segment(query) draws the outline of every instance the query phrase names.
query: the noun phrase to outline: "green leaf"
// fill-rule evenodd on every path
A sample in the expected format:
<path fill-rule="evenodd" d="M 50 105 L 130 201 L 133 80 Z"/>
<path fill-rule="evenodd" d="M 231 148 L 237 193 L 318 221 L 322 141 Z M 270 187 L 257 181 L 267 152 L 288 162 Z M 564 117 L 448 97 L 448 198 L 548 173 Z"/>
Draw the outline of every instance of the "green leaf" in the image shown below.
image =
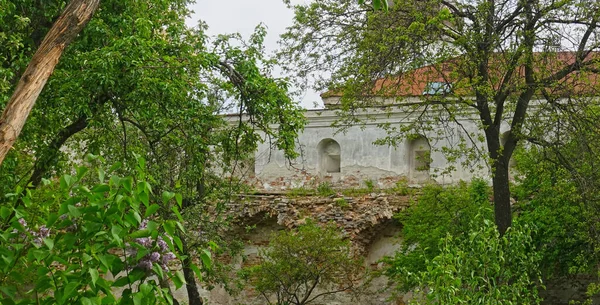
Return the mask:
<path fill-rule="evenodd" d="M 49 248 L 47 249 L 52 250 L 54 247 L 54 241 L 52 239 L 48 238 L 43 238 L 43 239 L 44 244 Z"/>
<path fill-rule="evenodd" d="M 7 219 L 10 215 L 12 211 L 13 210 L 8 208 L 8 207 L 3 206 L 1 207 L 0 208 L 0 217 L 4 218 L 2 219 Z"/>
<path fill-rule="evenodd" d="M 98 178 L 100 183 L 104 183 L 105 175 L 105 171 L 101 168 L 100 167 L 97 171 L 98 175 Z"/>
<path fill-rule="evenodd" d="M 76 295 L 77 295 L 77 288 L 79 285 L 79 283 L 77 282 L 70 282 L 65 286 L 61 300 L 61 303 L 65 303 L 67 300 Z"/>
<path fill-rule="evenodd" d="M 153 264 L 152 269 L 159 279 L 163 279 L 164 278 L 164 274 L 163 270 L 161 266 L 157 264 Z"/>
<path fill-rule="evenodd" d="M 142 183 L 144 189 L 146 193 L 151 194 L 152 194 L 153 190 L 152 192 L 152 188 L 151 186 L 148 182 L 144 181 Z"/>
<path fill-rule="evenodd" d="M 184 222 L 184 221 L 181 214 L 180 213 L 178 208 L 176 207 L 178 206 L 173 206 L 171 210 L 172 210 L 172 211 L 176 216 L 179 221 L 180 222 Z"/>
<path fill-rule="evenodd" d="M 65 191 L 69 190 L 69 189 L 72 184 L 73 180 L 72 176 L 66 174 L 60 177 L 60 186 L 61 190 Z"/>
<path fill-rule="evenodd" d="M 381 2 L 378 0 L 373 0 L 373 6 L 375 10 L 377 10 L 381 9 Z"/>
<path fill-rule="evenodd" d="M 175 193 L 170 192 L 166 191 L 163 191 L 162 196 L 163 203 L 165 203 L 165 204 L 175 196 Z"/>
<path fill-rule="evenodd" d="M 129 280 L 128 277 L 120 277 L 114 282 L 112 286 L 115 287 L 123 287 L 129 284 Z"/>
<path fill-rule="evenodd" d="M 153 221 L 148 221 L 147 224 L 147 229 L 152 232 L 153 231 L 157 231 L 157 230 L 159 226 L 159 224 L 157 222 Z"/>
<path fill-rule="evenodd" d="M 141 202 L 147 207 L 148 207 L 149 203 L 149 197 L 148 193 L 147 193 L 143 191 L 139 193 L 138 192 L 138 197 Z"/>
<path fill-rule="evenodd" d="M 94 186 L 91 191 L 95 193 L 102 193 L 110 191 L 110 189 L 109 185 L 105 184 L 99 184 L 95 186 Z"/>
<path fill-rule="evenodd" d="M 122 183 L 123 187 L 126 191 L 131 192 L 132 188 L 133 180 L 131 177 L 126 177 L 122 179 Z"/>
<path fill-rule="evenodd" d="M 36 249 L 31 252 L 35 259 L 39 262 L 40 262 L 46 258 L 49 254 L 46 250 L 38 250 Z"/>
<path fill-rule="evenodd" d="M 121 178 L 115 175 L 113 175 L 109 180 L 109 185 L 111 185 L 115 187 L 120 185 L 120 184 L 122 180 Z"/>
<path fill-rule="evenodd" d="M 206 249 L 203 249 L 200 253 L 200 257 L 202 261 L 204 268 L 205 268 L 209 270 L 211 269 L 211 265 L 212 261 L 211 256 L 211 252 Z"/>
<path fill-rule="evenodd" d="M 89 268 L 89 272 L 91 277 L 93 287 L 94 286 L 95 286 L 97 281 L 99 277 L 99 275 L 98 270 L 93 268 Z"/>
<path fill-rule="evenodd" d="M 81 180 L 89 170 L 90 169 L 84 166 L 81 166 L 77 168 L 76 171 L 77 180 Z"/>
<path fill-rule="evenodd" d="M 168 235 L 173 236 L 175 235 L 175 223 L 174 225 L 173 221 L 166 221 L 163 223 L 163 227 L 165 231 Z"/>
<path fill-rule="evenodd" d="M 112 172 L 113 172 L 121 168 L 122 167 L 122 163 L 121 162 L 117 162 L 115 163 L 110 167 L 109 171 Z"/>
<path fill-rule="evenodd" d="M 203 276 L 201 271 L 196 264 L 191 264 L 190 267 L 194 272 L 195 273 L 197 278 L 201 281 Z"/>
<path fill-rule="evenodd" d="M 82 215 L 78 208 L 73 205 L 69 205 L 67 206 L 68 208 L 69 214 L 74 217 L 78 217 Z"/>
<path fill-rule="evenodd" d="M 8 286 L 0 286 L 0 291 L 2 292 L 12 299 L 15 299 L 16 289 L 16 287 Z"/>
<path fill-rule="evenodd" d="M 122 228 L 118 225 L 117 226 L 116 224 L 111 227 L 111 233 L 115 241 L 120 245 L 122 244 L 122 239 L 119 234 L 122 232 Z"/>
<path fill-rule="evenodd" d="M 46 227 L 52 227 L 59 218 L 59 216 L 57 214 L 53 213 L 49 215 L 48 216 L 48 220 L 46 222 Z"/>
<path fill-rule="evenodd" d="M 182 207 L 182 195 L 178 193 L 175 196 L 177 203 L 180 208 Z"/>
<path fill-rule="evenodd" d="M 139 157 L 138 160 L 138 166 L 142 169 L 146 168 L 145 167 L 145 159 L 141 157 Z"/>
<path fill-rule="evenodd" d="M 81 304 L 84 305 L 94 305 L 94 304 L 90 299 L 86 297 L 82 297 L 81 300 Z"/>
<path fill-rule="evenodd" d="M 144 217 L 147 218 L 152 215 L 153 215 L 159 210 L 160 206 L 156 204 L 151 204 L 146 210 Z"/>
<path fill-rule="evenodd" d="M 180 251 L 183 252 L 183 245 L 181 240 L 178 236 L 174 235 L 175 236 L 172 236 L 174 242 L 177 246 Z"/>
<path fill-rule="evenodd" d="M 133 300 L 134 305 L 143 305 L 143 296 L 141 292 L 139 292 L 135 294 L 134 293 Z"/>
<path fill-rule="evenodd" d="M 177 270 L 175 274 L 175 277 L 173 277 L 173 282 L 174 282 L 177 289 L 181 288 L 186 282 L 183 274 L 181 270 Z"/>
<path fill-rule="evenodd" d="M 136 231 L 130 234 L 130 237 L 136 239 L 134 238 L 138 238 L 147 237 L 151 235 L 151 231 L 147 229 L 142 230 Z"/>

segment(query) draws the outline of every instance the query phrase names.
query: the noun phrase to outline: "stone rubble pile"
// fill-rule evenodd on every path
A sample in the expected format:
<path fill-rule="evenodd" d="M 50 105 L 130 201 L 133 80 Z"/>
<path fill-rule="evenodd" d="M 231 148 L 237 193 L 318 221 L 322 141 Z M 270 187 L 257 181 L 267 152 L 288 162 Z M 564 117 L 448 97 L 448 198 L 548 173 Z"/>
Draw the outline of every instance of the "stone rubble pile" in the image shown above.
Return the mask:
<path fill-rule="evenodd" d="M 308 196 L 290 198 L 285 194 L 241 195 L 239 203 L 231 204 L 228 209 L 235 222 L 241 226 L 249 225 L 259 217 L 276 218 L 279 225 L 289 228 L 293 228 L 305 223 L 308 218 L 323 223 L 333 222 L 349 237 L 356 249 L 361 252 L 368 246 L 380 227 L 390 221 L 395 214 L 407 208 L 414 199 L 409 196 L 381 193 L 372 193 L 367 195 L 353 196 L 332 195 L 328 197 Z"/>

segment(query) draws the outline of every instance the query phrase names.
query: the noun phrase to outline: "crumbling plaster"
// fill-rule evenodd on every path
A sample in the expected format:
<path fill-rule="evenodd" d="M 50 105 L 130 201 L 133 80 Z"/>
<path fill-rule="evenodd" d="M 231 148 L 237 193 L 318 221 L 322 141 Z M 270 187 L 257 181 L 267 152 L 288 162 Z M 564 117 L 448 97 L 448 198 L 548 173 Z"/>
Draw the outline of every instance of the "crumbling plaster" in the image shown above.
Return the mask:
<path fill-rule="evenodd" d="M 376 181 L 390 177 L 403 177 L 413 184 L 421 184 L 430 180 L 442 184 L 453 184 L 463 180 L 470 180 L 473 176 L 485 177 L 490 175 L 487 166 L 481 162 L 470 168 L 464 168 L 460 165 L 465 161 L 466 157 L 458 158 L 455 163 L 450 163 L 442 152 L 443 147 L 455 147 L 459 145 L 461 137 L 468 133 L 478 133 L 479 129 L 476 121 L 469 119 L 460 120 L 462 127 L 455 125 L 453 130 L 448 130 L 449 126 L 440 126 L 424 132 L 420 135 L 427 138 L 431 147 L 431 162 L 429 170 L 425 173 L 414 174 L 415 169 L 410 167 L 415 163 L 410 159 L 415 155 L 411 151 L 410 139 L 406 139 L 402 144 L 396 146 L 378 145 L 372 144 L 377 140 L 387 136 L 386 132 L 376 124 L 387 122 L 400 126 L 414 121 L 415 117 L 399 112 L 388 113 L 375 109 L 371 109 L 361 114 L 364 118 L 368 117 L 374 120 L 360 126 L 350 126 L 343 131 L 331 126 L 338 118 L 335 110 L 314 110 L 306 112 L 307 125 L 298 138 L 298 151 L 301 155 L 293 160 L 287 160 L 281 151 L 273 150 L 267 141 L 259 146 L 255 158 L 255 174 L 265 188 L 274 190 L 304 186 L 308 183 L 314 183 L 326 178 L 344 188 L 344 182 L 350 178 L 357 181 L 371 180 Z M 340 173 L 329 173 L 319 170 L 321 161 L 318 144 L 327 139 L 332 139 L 340 145 Z M 467 140 L 467 150 L 476 148 Z M 440 132 L 443 127 L 445 136 L 440 136 Z M 484 149 L 482 143 L 478 150 Z M 271 183 L 274 181 L 287 183 Z M 450 137 L 445 135 L 454 134 Z"/>

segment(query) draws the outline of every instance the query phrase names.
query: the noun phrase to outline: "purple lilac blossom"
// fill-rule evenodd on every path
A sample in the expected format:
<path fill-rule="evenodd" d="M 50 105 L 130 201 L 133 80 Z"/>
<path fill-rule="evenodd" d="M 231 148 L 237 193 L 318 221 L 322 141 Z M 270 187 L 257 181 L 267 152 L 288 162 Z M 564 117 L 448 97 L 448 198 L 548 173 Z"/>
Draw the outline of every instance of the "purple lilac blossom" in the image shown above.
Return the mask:
<path fill-rule="evenodd" d="M 176 258 L 176 257 L 173 252 L 170 252 L 163 254 L 162 259 L 162 263 L 166 265 L 167 264 L 172 260 Z"/>
<path fill-rule="evenodd" d="M 169 250 L 168 247 L 167 243 L 159 236 L 158 239 L 157 244 L 160 249 L 161 252 L 165 252 Z"/>
<path fill-rule="evenodd" d="M 151 270 L 152 268 L 152 261 L 151 263 L 148 259 L 144 258 L 139 262 L 137 266 L 140 268 L 147 270 Z"/>
<path fill-rule="evenodd" d="M 135 241 L 139 244 L 147 248 L 151 247 L 153 242 L 151 238 L 149 237 L 144 237 L 142 238 L 136 238 Z"/>
<path fill-rule="evenodd" d="M 43 225 L 39 227 L 38 232 L 39 237 L 44 238 L 48 238 L 50 235 L 50 229 L 48 228 L 44 225 Z"/>
<path fill-rule="evenodd" d="M 149 257 L 149 260 L 152 262 L 157 262 L 159 261 L 161 257 L 160 253 L 156 252 L 152 252 Z"/>

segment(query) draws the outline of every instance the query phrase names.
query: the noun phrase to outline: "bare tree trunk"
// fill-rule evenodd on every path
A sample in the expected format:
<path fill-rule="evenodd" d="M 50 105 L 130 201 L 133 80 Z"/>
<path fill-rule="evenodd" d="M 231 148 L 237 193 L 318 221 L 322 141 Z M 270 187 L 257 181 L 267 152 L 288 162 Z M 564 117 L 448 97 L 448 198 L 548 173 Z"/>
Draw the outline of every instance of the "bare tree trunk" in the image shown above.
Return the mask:
<path fill-rule="evenodd" d="M 185 281 L 186 279 L 186 288 L 188 295 L 188 305 L 203 305 L 203 301 L 198 290 L 198 287 L 196 283 L 196 278 L 194 272 L 190 266 L 192 263 L 191 252 L 188 245 L 186 240 L 181 235 L 181 239 L 183 244 L 183 251 L 186 256 L 182 263 L 182 265 Z"/>
<path fill-rule="evenodd" d="M 507 230 L 512 224 L 512 212 L 510 202 L 510 187 L 508 171 L 508 162 L 505 158 L 501 158 L 496 161 L 493 174 L 493 188 L 494 202 L 495 222 L 501 236 L 504 235 Z"/>
<path fill-rule="evenodd" d="M 44 86 L 58 62 L 64 50 L 85 26 L 89 21 L 98 7 L 100 0 L 72 0 L 52 27 L 38 48 L 21 78 L 0 119 L 0 166 L 20 133 L 29 114 Z"/>

